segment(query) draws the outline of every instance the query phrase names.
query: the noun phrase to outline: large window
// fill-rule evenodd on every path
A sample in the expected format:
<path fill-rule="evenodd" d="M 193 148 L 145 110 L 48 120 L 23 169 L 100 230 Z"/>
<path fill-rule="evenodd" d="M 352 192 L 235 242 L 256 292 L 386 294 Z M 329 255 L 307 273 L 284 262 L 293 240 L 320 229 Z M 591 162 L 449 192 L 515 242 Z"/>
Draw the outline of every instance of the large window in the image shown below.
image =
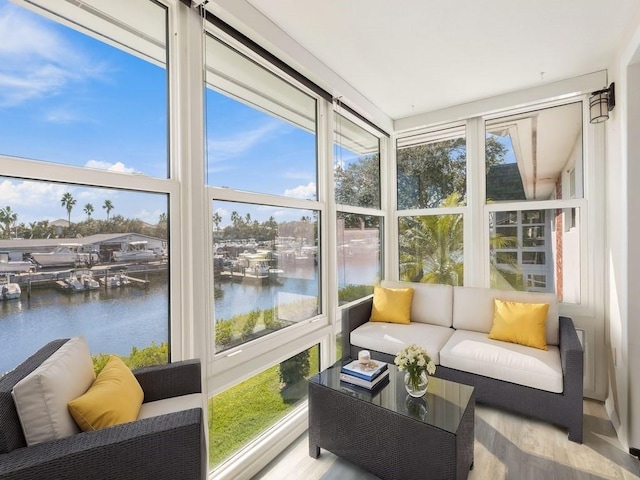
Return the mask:
<path fill-rule="evenodd" d="M 455 127 L 448 129 L 402 137 L 397 140 L 397 192 L 398 210 L 402 211 L 398 220 L 398 273 L 400 280 L 412 282 L 435 283 L 455 285 L 464 285 L 464 216 L 467 200 L 467 163 L 465 127 Z"/>
<path fill-rule="evenodd" d="M 583 196 L 582 178 L 583 162 L 582 107 L 580 102 L 486 121 L 486 202 L 490 206 L 489 213 L 490 282 L 492 287 L 534 291 L 555 292 L 560 300 L 569 303 L 581 303 L 581 250 L 579 201 Z M 539 208 L 520 210 L 523 202 L 538 202 Z"/>
<path fill-rule="evenodd" d="M 338 295 L 338 303 L 342 305 L 371 294 L 374 286 L 382 280 L 382 254 L 383 220 L 381 208 L 380 137 L 354 120 L 347 118 L 347 112 L 334 113 L 334 189 L 335 199 L 338 206 L 336 235 Z"/>
<path fill-rule="evenodd" d="M 29 10 L 4 0 L 0 0 L 0 124 L 0 162 L 4 176 L 0 178 L 0 275 L 4 293 L 0 302 L 0 341 L 9 347 L 0 350 L 0 373 L 11 368 L 53 338 L 85 335 L 97 367 L 110 354 L 120 354 L 131 367 L 169 360 L 170 322 L 169 257 L 169 216 L 171 195 L 178 191 L 168 177 L 169 168 L 167 42 L 168 9 L 153 0 L 138 2 L 137 12 L 120 8 L 127 2 L 93 2 L 89 9 L 72 2 L 31 1 Z M 47 12 L 37 14 L 41 4 Z"/>
<path fill-rule="evenodd" d="M 318 124 L 319 97 L 267 63 L 248 47 L 227 38 L 223 41 L 207 33 L 205 42 L 206 72 L 206 141 L 205 188 L 210 202 L 210 218 L 212 279 L 210 297 L 212 302 L 210 371 L 220 372 L 209 384 L 210 461 L 212 467 L 226 468 L 219 463 L 234 463 L 232 457 L 248 448 L 256 437 L 266 432 L 306 398 L 306 377 L 318 371 L 322 336 L 317 332 L 328 324 L 323 301 L 322 267 L 323 263 L 322 225 L 325 215 L 325 192 L 319 191 Z M 246 380 L 248 371 L 255 372 L 255 364 L 274 366 Z"/>

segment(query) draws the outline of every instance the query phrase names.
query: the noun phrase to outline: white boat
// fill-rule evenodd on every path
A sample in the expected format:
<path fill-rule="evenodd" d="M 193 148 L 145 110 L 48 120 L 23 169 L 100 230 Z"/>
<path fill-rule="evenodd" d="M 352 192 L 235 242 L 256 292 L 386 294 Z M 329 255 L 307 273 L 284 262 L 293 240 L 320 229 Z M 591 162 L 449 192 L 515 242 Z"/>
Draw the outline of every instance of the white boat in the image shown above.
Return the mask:
<path fill-rule="evenodd" d="M 0 300 L 7 300 L 16 299 L 21 296 L 21 289 L 19 284 L 10 282 L 10 275 L 5 275 L 0 278 Z"/>
<path fill-rule="evenodd" d="M 100 285 L 98 281 L 94 279 L 91 272 L 87 270 L 69 271 L 69 276 L 64 279 L 63 284 L 63 288 L 74 292 L 78 292 L 90 290 L 94 290 L 100 288 Z"/>
<path fill-rule="evenodd" d="M 35 266 L 32 262 L 22 260 L 18 261 L 14 261 L 10 260 L 10 253 L 7 251 L 0 251 L 0 273 L 11 272 L 27 272 L 33 270 Z"/>
<path fill-rule="evenodd" d="M 82 244 L 78 243 L 66 243 L 64 244 L 59 244 L 53 252 L 40 253 L 36 252 L 31 254 L 31 258 L 38 264 L 43 267 L 60 266 L 68 266 L 91 265 L 95 264 L 99 262 L 99 255 L 95 252 L 85 252 Z"/>
<path fill-rule="evenodd" d="M 118 251 L 114 251 L 112 255 L 112 260 L 115 262 L 142 262 L 155 260 L 159 258 L 159 255 L 153 250 L 148 247 L 148 241 L 134 241 L 126 244 L 124 248 Z"/>

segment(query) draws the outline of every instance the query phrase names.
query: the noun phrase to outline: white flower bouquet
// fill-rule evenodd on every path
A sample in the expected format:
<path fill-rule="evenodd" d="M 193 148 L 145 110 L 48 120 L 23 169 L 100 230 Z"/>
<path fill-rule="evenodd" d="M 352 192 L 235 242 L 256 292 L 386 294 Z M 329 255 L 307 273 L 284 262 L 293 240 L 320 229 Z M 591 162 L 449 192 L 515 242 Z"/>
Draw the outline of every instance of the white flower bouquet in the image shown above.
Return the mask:
<path fill-rule="evenodd" d="M 433 375 L 436 370 L 436 365 L 430 357 L 425 349 L 414 344 L 406 347 L 397 354 L 394 361 L 400 371 L 406 371 L 412 379 L 416 379 L 420 377 L 421 373 L 426 371 L 429 375 Z"/>

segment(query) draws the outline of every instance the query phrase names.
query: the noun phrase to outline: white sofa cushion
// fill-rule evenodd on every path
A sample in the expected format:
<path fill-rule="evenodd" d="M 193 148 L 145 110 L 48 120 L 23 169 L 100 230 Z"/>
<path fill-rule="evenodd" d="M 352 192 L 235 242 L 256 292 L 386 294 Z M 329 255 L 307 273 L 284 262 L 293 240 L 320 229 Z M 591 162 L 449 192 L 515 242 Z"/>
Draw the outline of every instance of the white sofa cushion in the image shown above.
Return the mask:
<path fill-rule="evenodd" d="M 494 299 L 498 298 L 502 300 L 529 303 L 543 303 L 550 304 L 545 325 L 547 345 L 559 345 L 559 309 L 556 295 L 552 293 L 526 292 L 469 287 L 453 287 L 453 327 L 457 330 L 468 330 L 488 334 L 492 326 L 494 314 Z"/>
<path fill-rule="evenodd" d="M 155 401 L 142 404 L 138 416 L 138 420 L 194 408 L 202 408 L 202 394 L 198 393 L 194 393 Z"/>
<path fill-rule="evenodd" d="M 440 364 L 447 367 L 505 381 L 555 393 L 561 393 L 563 389 L 563 374 L 558 346 L 550 346 L 547 351 L 525 346 L 489 339 L 485 333 L 457 330 L 440 352 Z"/>
<path fill-rule="evenodd" d="M 414 322 L 408 325 L 376 322 L 368 322 L 351 331 L 350 338 L 350 343 L 359 348 L 374 350 L 396 356 L 401 349 L 412 344 L 417 344 L 426 349 L 429 355 L 436 365 L 440 363 L 440 351 L 455 330 L 451 328 Z"/>
<path fill-rule="evenodd" d="M 382 280 L 382 286 L 390 288 L 413 288 L 414 291 L 411 308 L 411 321 L 447 327 L 452 327 L 453 295 L 453 287 L 449 285 L 414 283 L 385 280 Z"/>
<path fill-rule="evenodd" d="M 80 432 L 67 407 L 68 402 L 84 394 L 92 384 L 95 379 L 92 361 L 87 343 L 81 336 L 69 340 L 31 373 L 16 384 L 12 390 L 12 394 L 25 437 L 28 446 L 63 438 Z"/>

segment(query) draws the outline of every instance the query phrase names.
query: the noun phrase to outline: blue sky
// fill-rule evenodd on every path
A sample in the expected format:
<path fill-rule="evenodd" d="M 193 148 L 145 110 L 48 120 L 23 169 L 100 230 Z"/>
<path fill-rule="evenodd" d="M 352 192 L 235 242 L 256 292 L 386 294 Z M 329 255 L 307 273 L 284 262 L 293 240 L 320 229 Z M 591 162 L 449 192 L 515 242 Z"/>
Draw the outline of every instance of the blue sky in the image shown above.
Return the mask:
<path fill-rule="evenodd" d="M 0 0 L 0 155 L 11 156 L 163 178 L 167 177 L 167 86 L 165 69 L 12 4 L 6 0 Z M 207 171 L 209 184 L 265 193 L 302 198 L 315 198 L 316 181 L 315 162 L 315 135 L 208 89 L 207 98 Z M 101 206 L 107 198 L 116 206 L 112 213 L 156 223 L 160 213 L 166 212 L 166 197 L 162 195 L 137 194 L 105 189 L 94 189 L 38 182 L 28 182 L 2 177 L 0 168 L 0 202 L 18 213 L 18 222 L 66 218 L 66 210 L 59 205 L 62 195 L 68 190 L 78 201 L 72 212 L 72 221 L 87 219 L 82 207 L 88 202 L 94 206 L 94 218 L 107 217 Z M 246 207 L 256 219 L 291 216 L 286 210 Z M 220 211 L 224 218 L 231 212 Z"/>

